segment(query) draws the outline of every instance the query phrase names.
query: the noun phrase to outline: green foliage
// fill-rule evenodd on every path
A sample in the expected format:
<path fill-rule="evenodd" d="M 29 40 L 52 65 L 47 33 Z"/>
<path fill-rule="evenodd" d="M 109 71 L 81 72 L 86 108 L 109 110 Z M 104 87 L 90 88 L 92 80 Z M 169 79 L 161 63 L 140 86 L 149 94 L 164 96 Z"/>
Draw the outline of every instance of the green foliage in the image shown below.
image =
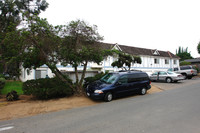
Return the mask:
<path fill-rule="evenodd" d="M 197 73 L 199 73 L 199 69 L 196 65 L 192 67 L 196 70 L 197 70 Z"/>
<path fill-rule="evenodd" d="M 181 48 L 180 46 L 178 50 L 176 50 L 176 55 L 180 57 L 181 58 L 180 61 L 183 61 L 187 59 L 193 59 L 193 58 L 190 53 L 189 51 L 188 53 L 188 48 L 184 49 L 183 47 Z"/>
<path fill-rule="evenodd" d="M 0 73 L 3 73 L 4 71 L 3 62 L 1 60 L 1 55 L 0 58 Z M 1 76 L 0 75 L 0 77 L 1 77 Z"/>
<path fill-rule="evenodd" d="M 16 29 L 16 28 L 20 23 L 22 21 L 28 17 L 29 17 L 35 14 L 39 14 L 41 11 L 45 11 L 45 10 L 48 6 L 48 2 L 47 4 L 46 0 L 2 0 L 0 2 L 0 13 L 1 11 L 0 18 L 0 31 L 7 32 L 8 30 L 11 31 Z"/>
<path fill-rule="evenodd" d="M 4 95 L 5 95 L 10 92 L 14 90 L 15 91 L 20 95 L 24 94 L 23 93 L 22 88 L 22 84 L 24 84 L 20 81 L 6 81 L 4 88 L 1 90 L 1 94 Z"/>
<path fill-rule="evenodd" d="M 28 29 L 27 29 L 22 32 L 23 36 L 25 39 L 24 43 L 25 51 L 22 56 L 22 58 L 23 66 L 26 68 L 35 68 L 39 67 L 44 64 L 50 64 L 51 66 L 55 66 L 58 62 L 58 60 L 57 53 L 61 38 L 58 37 L 58 32 L 56 28 L 48 23 L 46 19 L 42 19 L 36 16 L 33 16 L 29 21 L 30 24 Z M 34 21 L 34 23 L 31 22 Z"/>
<path fill-rule="evenodd" d="M 0 78 L 0 89 L 1 89 L 5 86 L 5 82 L 6 82 L 5 78 L 1 77 L 3 78 Z"/>
<path fill-rule="evenodd" d="M 19 99 L 19 96 L 16 91 L 13 91 L 9 92 L 6 96 L 7 101 L 15 101 Z"/>
<path fill-rule="evenodd" d="M 73 68 L 74 66 L 76 77 L 76 84 L 80 89 L 84 80 L 88 62 L 94 62 L 98 64 L 107 56 L 112 53 L 111 51 L 102 49 L 98 47 L 97 47 L 96 43 L 102 40 L 103 38 L 97 31 L 97 26 L 95 25 L 90 25 L 85 22 L 85 21 L 78 20 L 76 21 L 72 21 L 67 25 L 64 33 L 68 33 L 68 34 L 64 36 L 64 39 L 61 45 L 61 47 L 59 47 L 59 58 L 61 61 L 63 66 L 64 65 L 68 65 L 68 64 L 72 65 Z M 81 77 L 79 77 L 77 68 L 79 65 L 83 66 L 83 71 Z"/>
<path fill-rule="evenodd" d="M 0 54 L 0 61 L 1 65 L 0 68 L 0 72 L 4 72 L 9 73 L 10 76 L 17 76 L 17 78 L 20 74 L 19 71 L 20 57 L 24 57 L 22 56 L 21 56 L 23 51 L 25 50 L 25 47 L 23 47 L 23 41 L 24 39 L 21 33 L 22 32 L 19 28 L 18 26 L 22 27 L 24 26 L 22 22 L 23 21 L 26 25 L 27 23 L 27 19 L 29 19 L 34 15 L 39 15 L 40 12 L 45 10 L 48 6 L 48 3 L 44 0 L 25 0 L 27 1 L 21 0 L 1 0 L 0 3 Z"/>
<path fill-rule="evenodd" d="M 181 63 L 180 61 L 180 66 L 188 65 L 192 65 L 191 64 L 190 62 L 182 61 Z"/>
<path fill-rule="evenodd" d="M 5 78 L 3 74 L 0 74 L 0 78 Z"/>
<path fill-rule="evenodd" d="M 19 31 L 11 31 L 13 32 L 8 32 L 4 38 L 3 42 L 0 46 L 1 56 L 1 60 L 2 66 L 1 66 L 3 70 L 1 71 L 8 73 L 11 77 L 13 76 L 17 76 L 18 78 L 19 74 L 20 76 L 19 69 L 20 56 L 23 50 L 22 51 L 22 47 L 21 43 L 22 39 Z"/>
<path fill-rule="evenodd" d="M 90 77 L 84 78 L 84 83 L 83 87 L 86 88 L 87 86 L 88 85 L 93 82 L 100 79 L 109 72 L 107 70 L 105 73 L 101 72 L 102 73 L 97 74 L 93 77 Z"/>
<path fill-rule="evenodd" d="M 72 95 L 73 93 L 72 89 L 60 80 L 57 78 L 45 78 L 47 79 L 43 79 L 31 80 L 27 81 L 23 84 L 23 88 L 24 94 L 28 95 L 32 95 L 39 99 L 49 99 L 63 97 Z"/>
<path fill-rule="evenodd" d="M 132 56 L 128 54 L 120 52 L 121 51 L 117 51 L 114 53 L 118 54 L 118 60 L 112 63 L 111 65 L 114 67 L 122 68 L 125 64 L 126 67 L 127 65 L 130 71 L 131 63 L 135 63 L 136 62 L 140 64 L 141 64 L 142 61 L 140 57 L 138 56 Z"/>
<path fill-rule="evenodd" d="M 197 46 L 197 50 L 200 55 L 200 41 Z"/>
<path fill-rule="evenodd" d="M 65 31 L 68 33 L 65 37 L 60 48 L 60 58 L 62 59 L 63 65 L 67 64 L 71 64 L 73 67 L 77 67 L 78 65 L 82 65 L 87 64 L 88 61 L 92 61 L 98 63 L 100 63 L 103 59 L 102 55 L 103 51 L 101 49 L 95 48 L 95 46 L 94 44 L 99 41 L 103 39 L 102 38 L 97 31 L 97 26 L 93 25 L 94 26 L 91 26 L 84 21 L 76 20 L 78 21 L 71 21 L 66 27 Z"/>

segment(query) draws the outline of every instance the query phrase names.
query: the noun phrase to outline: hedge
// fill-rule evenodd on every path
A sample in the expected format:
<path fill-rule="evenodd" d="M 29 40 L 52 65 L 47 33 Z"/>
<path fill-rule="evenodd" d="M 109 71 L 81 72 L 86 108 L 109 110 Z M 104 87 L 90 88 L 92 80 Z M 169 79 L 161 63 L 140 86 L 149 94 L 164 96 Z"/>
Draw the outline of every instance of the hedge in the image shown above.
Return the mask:
<path fill-rule="evenodd" d="M 32 95 L 39 99 L 47 99 L 58 98 L 72 95 L 73 94 L 73 90 L 63 82 L 60 79 L 56 78 L 46 78 L 44 79 L 30 80 L 25 82 L 23 85 L 23 88 L 24 94 L 28 95 Z"/>
<path fill-rule="evenodd" d="M 0 89 L 2 89 L 5 85 L 5 80 L 6 82 L 5 78 L 0 78 Z"/>

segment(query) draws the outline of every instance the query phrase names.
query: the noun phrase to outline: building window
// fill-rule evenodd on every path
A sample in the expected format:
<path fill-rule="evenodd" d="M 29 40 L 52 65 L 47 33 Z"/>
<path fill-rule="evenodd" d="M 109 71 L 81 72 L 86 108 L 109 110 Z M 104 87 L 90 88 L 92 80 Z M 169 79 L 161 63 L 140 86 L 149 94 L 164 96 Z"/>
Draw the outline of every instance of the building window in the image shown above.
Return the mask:
<path fill-rule="evenodd" d="M 165 59 L 165 64 L 169 64 L 169 60 L 167 59 Z"/>
<path fill-rule="evenodd" d="M 155 58 L 154 60 L 154 64 L 159 64 L 159 59 Z"/>
<path fill-rule="evenodd" d="M 177 60 L 174 60 L 174 64 L 176 65 L 177 64 Z"/>

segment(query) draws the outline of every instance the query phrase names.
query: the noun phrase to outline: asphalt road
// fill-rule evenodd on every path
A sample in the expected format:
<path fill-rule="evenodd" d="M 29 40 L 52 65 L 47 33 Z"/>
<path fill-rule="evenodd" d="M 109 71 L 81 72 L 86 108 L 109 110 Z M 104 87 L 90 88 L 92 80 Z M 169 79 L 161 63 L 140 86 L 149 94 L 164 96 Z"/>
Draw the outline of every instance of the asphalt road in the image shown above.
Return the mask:
<path fill-rule="evenodd" d="M 0 121 L 0 133 L 123 133 L 190 133 L 200 133 L 200 79 L 195 79 L 190 81 L 188 80 L 176 84 L 174 88 L 174 84 L 154 83 L 164 86 L 164 91 L 157 93 L 149 94 L 142 96 L 138 96 L 125 98 L 121 98 L 108 103 L 104 103 L 88 107 L 74 109 L 45 114 L 13 120 L 5 121 Z M 169 89 L 167 89 L 167 86 L 173 86 Z"/>

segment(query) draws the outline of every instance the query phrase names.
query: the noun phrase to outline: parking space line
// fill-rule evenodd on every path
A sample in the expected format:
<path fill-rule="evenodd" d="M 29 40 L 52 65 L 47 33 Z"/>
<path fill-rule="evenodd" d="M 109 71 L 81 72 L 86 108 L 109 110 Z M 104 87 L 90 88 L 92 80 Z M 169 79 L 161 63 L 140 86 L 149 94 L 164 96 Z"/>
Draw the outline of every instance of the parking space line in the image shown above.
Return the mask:
<path fill-rule="evenodd" d="M 13 128 L 14 128 L 13 124 L 7 124 L 5 125 L 1 125 L 0 128 L 0 133 L 2 131 L 9 130 Z"/>

